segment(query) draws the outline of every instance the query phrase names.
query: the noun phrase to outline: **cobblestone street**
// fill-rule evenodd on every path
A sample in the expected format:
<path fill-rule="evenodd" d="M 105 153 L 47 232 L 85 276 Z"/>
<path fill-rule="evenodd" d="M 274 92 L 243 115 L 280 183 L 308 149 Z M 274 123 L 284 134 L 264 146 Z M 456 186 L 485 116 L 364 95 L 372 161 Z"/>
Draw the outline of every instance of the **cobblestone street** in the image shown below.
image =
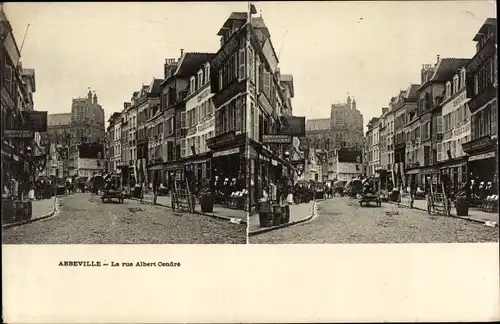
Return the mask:
<path fill-rule="evenodd" d="M 236 224 L 202 215 L 175 213 L 169 208 L 145 204 L 132 200 L 125 200 L 124 204 L 112 203 L 102 203 L 99 197 L 88 194 L 77 193 L 77 194 L 59 198 L 60 212 L 51 218 L 33 223 L 11 228 L 4 231 L 3 243 L 8 244 L 127 244 L 221 244 L 225 243 L 246 244 L 246 224 Z"/>
<path fill-rule="evenodd" d="M 360 207 L 358 201 L 354 199 L 336 197 L 325 201 L 318 201 L 318 213 L 312 220 L 301 224 L 257 235 L 250 238 L 250 243 L 258 244 L 263 243 L 298 243 L 339 243 L 343 244 L 358 243 L 455 243 L 478 242 L 498 242 L 498 229 L 472 222 L 455 218 L 442 216 L 429 216 L 425 211 L 402 208 L 384 202 L 381 207 Z"/>

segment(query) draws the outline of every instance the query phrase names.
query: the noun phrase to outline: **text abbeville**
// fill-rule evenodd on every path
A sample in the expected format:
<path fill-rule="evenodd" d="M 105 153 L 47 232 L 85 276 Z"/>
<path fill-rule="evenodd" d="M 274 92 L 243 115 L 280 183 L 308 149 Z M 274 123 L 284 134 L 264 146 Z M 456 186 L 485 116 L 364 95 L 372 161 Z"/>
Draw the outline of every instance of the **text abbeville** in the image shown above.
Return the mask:
<path fill-rule="evenodd" d="M 87 267 L 99 267 L 101 266 L 101 262 L 99 261 L 60 261 L 59 266 L 76 266 L 76 267 L 80 266 Z"/>

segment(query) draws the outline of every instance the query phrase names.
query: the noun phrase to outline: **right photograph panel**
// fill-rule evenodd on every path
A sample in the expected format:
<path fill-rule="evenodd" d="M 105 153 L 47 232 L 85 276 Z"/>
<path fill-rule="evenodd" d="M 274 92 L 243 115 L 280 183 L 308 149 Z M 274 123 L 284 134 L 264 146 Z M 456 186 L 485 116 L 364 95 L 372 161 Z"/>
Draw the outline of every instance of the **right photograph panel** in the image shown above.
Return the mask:
<path fill-rule="evenodd" d="M 250 244 L 359 243 L 454 243 L 498 241 L 497 141 L 496 50 L 494 46 L 496 31 L 496 18 L 487 18 L 469 31 L 470 55 L 434 55 L 411 56 L 417 63 L 407 71 L 413 78 L 388 86 L 384 81 L 367 82 L 372 76 L 359 72 L 360 67 L 348 60 L 342 50 L 330 57 L 317 56 L 313 47 L 304 47 L 304 62 L 292 66 L 280 63 L 280 56 L 286 63 L 290 48 L 287 42 L 299 42 L 279 35 L 279 45 L 271 40 L 272 31 L 268 27 L 274 24 L 272 15 L 258 16 L 256 7 L 250 3 L 245 22 L 247 87 L 246 115 L 248 135 L 246 146 L 248 201 L 248 235 Z M 312 91 L 316 86 L 325 89 L 324 81 L 332 79 L 332 91 L 322 94 L 329 99 L 315 97 Z M 366 54 L 356 52 L 357 57 L 350 59 L 362 61 L 365 71 L 378 60 L 365 58 Z M 299 96 L 301 103 L 310 102 L 307 107 L 294 105 Z M 382 77 L 391 84 L 389 74 Z M 362 17 L 356 23 L 364 24 Z"/>

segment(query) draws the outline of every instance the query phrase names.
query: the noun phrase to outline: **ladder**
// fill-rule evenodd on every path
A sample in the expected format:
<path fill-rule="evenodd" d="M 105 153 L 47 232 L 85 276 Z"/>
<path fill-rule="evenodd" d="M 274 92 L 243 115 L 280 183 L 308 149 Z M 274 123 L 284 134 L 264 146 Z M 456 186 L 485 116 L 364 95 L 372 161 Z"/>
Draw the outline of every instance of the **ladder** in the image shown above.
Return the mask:
<path fill-rule="evenodd" d="M 174 191 L 172 199 L 172 208 L 175 212 L 176 210 L 194 213 L 194 202 L 193 197 L 190 191 L 187 178 L 185 181 L 185 188 L 182 188 L 182 182 L 179 177 L 176 176 L 174 179 Z"/>

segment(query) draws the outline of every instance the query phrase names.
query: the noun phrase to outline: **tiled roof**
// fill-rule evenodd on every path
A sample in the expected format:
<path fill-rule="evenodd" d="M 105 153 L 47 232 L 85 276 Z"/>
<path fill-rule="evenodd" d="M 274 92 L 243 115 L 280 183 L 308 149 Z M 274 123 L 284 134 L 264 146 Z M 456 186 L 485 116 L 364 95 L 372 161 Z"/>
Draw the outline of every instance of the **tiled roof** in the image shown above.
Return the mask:
<path fill-rule="evenodd" d="M 264 22 L 264 20 L 260 17 L 252 17 L 252 26 L 255 28 L 263 28 L 267 29 L 267 27 Z"/>
<path fill-rule="evenodd" d="M 175 75 L 180 76 L 190 76 L 194 75 L 199 71 L 203 64 L 210 61 L 215 57 L 216 53 L 203 53 L 193 52 L 191 53 L 185 53 L 181 59 L 180 63 L 176 72 L 175 71 Z"/>
<path fill-rule="evenodd" d="M 470 61 L 470 59 L 466 59 L 462 58 L 459 59 L 455 58 L 444 58 L 440 59 L 435 68 L 434 73 L 430 81 L 439 81 L 444 82 L 449 80 L 456 74 L 458 70 L 466 66 Z"/>
<path fill-rule="evenodd" d="M 326 130 L 330 129 L 330 119 L 328 118 L 324 119 L 310 119 L 306 120 L 306 131 Z"/>

